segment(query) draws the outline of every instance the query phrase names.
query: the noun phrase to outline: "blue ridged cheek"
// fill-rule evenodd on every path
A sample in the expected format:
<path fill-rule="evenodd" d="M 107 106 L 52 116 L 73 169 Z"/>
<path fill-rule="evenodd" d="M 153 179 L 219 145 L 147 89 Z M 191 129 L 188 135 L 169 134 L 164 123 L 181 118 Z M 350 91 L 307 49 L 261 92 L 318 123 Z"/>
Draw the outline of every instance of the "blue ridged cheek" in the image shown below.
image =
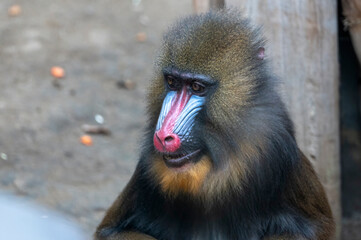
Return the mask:
<path fill-rule="evenodd" d="M 176 96 L 176 92 L 174 91 L 170 91 L 166 96 L 164 100 L 163 101 L 162 107 L 158 120 L 156 128 L 156 131 L 158 131 L 161 127 L 163 123 L 165 118 L 169 111 Z"/>
<path fill-rule="evenodd" d="M 181 140 L 183 140 L 187 142 L 192 140 L 192 135 L 190 134 L 194 125 L 196 116 L 197 116 L 199 112 L 202 108 L 205 102 L 205 98 L 196 95 L 192 95 L 185 107 L 177 119 L 176 122 L 174 129 L 174 133 L 178 135 L 179 136 Z"/>

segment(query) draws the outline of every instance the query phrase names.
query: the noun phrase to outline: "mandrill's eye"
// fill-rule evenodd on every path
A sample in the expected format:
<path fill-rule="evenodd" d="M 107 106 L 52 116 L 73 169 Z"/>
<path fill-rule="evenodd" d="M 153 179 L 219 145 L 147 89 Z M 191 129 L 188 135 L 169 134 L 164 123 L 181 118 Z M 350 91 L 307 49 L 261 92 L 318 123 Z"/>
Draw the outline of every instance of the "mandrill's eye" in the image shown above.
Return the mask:
<path fill-rule="evenodd" d="M 200 95 L 201 95 L 205 93 L 205 86 L 197 82 L 192 82 L 191 84 L 191 88 L 194 93 Z"/>
<path fill-rule="evenodd" d="M 170 90 L 177 90 L 179 88 L 179 84 L 177 80 L 171 76 L 166 76 L 166 81 L 167 85 Z"/>

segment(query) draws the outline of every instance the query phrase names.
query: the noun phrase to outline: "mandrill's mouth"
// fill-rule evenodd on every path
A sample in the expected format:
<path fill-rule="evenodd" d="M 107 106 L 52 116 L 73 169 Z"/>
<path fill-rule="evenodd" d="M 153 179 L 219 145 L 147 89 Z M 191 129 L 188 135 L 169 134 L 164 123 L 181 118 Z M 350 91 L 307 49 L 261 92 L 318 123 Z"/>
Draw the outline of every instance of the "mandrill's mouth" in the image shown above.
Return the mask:
<path fill-rule="evenodd" d="M 188 154 L 165 154 L 163 155 L 163 159 L 166 165 L 171 168 L 180 168 L 190 163 L 194 162 L 194 161 L 201 151 L 200 149 Z"/>

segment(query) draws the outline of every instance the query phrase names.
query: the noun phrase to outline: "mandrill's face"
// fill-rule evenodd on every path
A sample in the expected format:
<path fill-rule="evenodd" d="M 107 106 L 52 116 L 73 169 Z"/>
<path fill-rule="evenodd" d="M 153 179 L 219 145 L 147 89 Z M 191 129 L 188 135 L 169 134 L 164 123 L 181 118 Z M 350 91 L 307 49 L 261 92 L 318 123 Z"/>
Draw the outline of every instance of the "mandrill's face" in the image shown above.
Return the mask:
<path fill-rule="evenodd" d="M 198 123 L 202 117 L 202 111 L 206 102 L 207 97 L 215 88 L 216 82 L 207 76 L 199 74 L 194 74 L 182 71 L 173 67 L 163 69 L 164 83 L 166 93 L 158 119 L 156 129 L 153 138 L 154 146 L 159 153 L 163 156 L 163 159 L 167 167 L 176 170 L 184 169 L 187 165 L 196 163 L 204 153 L 202 141 L 199 136 L 199 128 Z"/>
<path fill-rule="evenodd" d="M 209 191 L 216 196 L 218 189 L 226 189 L 230 182 L 238 181 L 247 173 L 247 161 L 257 155 L 258 147 L 262 145 L 262 133 L 257 122 L 262 120 L 265 116 L 250 118 L 252 108 L 262 103 L 256 101 L 260 95 L 264 99 L 265 94 L 261 93 L 264 83 L 262 63 L 264 52 L 263 44 L 251 30 L 230 19 L 225 22 L 221 19 L 211 19 L 205 18 L 202 24 L 188 20 L 179 26 L 175 26 L 165 37 L 162 51 L 159 57 L 155 77 L 150 90 L 148 107 L 152 132 L 153 148 L 156 153 L 149 158 L 150 168 L 153 177 L 157 179 L 163 191 L 171 194 L 188 193 L 199 195 L 207 195 Z M 252 136 L 261 136 L 256 138 Z"/>

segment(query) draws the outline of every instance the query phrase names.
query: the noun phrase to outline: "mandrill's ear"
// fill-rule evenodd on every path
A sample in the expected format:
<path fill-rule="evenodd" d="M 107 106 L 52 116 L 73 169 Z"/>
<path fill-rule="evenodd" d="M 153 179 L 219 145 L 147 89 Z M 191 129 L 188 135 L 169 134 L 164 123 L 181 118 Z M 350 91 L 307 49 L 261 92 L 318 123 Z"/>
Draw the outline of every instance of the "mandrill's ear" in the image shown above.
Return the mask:
<path fill-rule="evenodd" d="M 264 47 L 260 47 L 258 50 L 257 54 L 257 58 L 261 60 L 263 60 L 265 57 L 265 48 Z"/>

